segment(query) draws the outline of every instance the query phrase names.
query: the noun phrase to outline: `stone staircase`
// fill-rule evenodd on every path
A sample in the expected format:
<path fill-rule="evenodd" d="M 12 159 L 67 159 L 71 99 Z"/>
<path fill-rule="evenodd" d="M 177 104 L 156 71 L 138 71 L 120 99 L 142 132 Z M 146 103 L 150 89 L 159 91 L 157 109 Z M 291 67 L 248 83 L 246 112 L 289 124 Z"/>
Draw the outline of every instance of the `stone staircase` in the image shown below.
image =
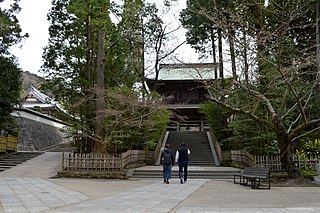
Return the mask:
<path fill-rule="evenodd" d="M 15 152 L 13 153 L 0 155 L 0 172 L 11 168 L 15 166 L 40 155 L 44 153 L 42 152 Z"/>
<path fill-rule="evenodd" d="M 207 135 L 206 131 L 170 131 L 166 143 L 169 143 L 174 154 L 179 148 L 181 143 L 184 142 L 186 143 L 191 152 L 189 159 L 189 173 L 188 178 L 193 179 L 232 179 L 234 174 L 239 174 L 241 171 L 238 169 L 230 167 L 224 167 L 216 166 Z M 134 169 L 128 171 L 128 176 L 132 178 L 140 178 L 147 179 L 149 178 L 162 179 L 162 165 L 158 166 L 146 166 Z M 178 179 L 178 166 L 174 165 L 172 173 L 172 179 Z"/>
<path fill-rule="evenodd" d="M 191 153 L 189 157 L 189 165 L 191 166 L 195 165 L 200 166 L 214 166 L 215 164 L 214 160 L 208 139 L 207 134 L 205 131 L 171 131 L 169 134 L 168 138 L 166 143 L 167 143 L 171 144 L 171 148 L 174 153 L 179 149 L 181 143 L 184 142 L 186 143 L 188 148 L 190 149 Z"/>

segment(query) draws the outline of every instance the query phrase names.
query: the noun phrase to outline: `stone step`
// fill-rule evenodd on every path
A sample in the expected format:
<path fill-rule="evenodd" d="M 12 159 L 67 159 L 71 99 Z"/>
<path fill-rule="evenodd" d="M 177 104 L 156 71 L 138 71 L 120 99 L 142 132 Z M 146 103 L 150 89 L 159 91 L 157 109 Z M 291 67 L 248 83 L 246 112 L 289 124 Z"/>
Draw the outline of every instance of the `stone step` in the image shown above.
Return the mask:
<path fill-rule="evenodd" d="M 0 165 L 14 166 L 16 165 L 16 162 L 10 162 L 4 161 L 0 161 Z"/>
<path fill-rule="evenodd" d="M 209 154 L 204 156 L 198 155 L 189 155 L 189 159 L 201 159 L 208 160 L 212 160 L 213 158 L 212 154 Z"/>
<path fill-rule="evenodd" d="M 4 165 L 0 164 L 0 169 L 5 169 L 12 168 L 12 166 Z"/>
<path fill-rule="evenodd" d="M 211 153 L 210 154 L 200 155 L 189 155 L 189 159 L 213 159 L 213 157 Z"/>
<path fill-rule="evenodd" d="M 240 171 L 232 171 L 234 170 L 228 171 L 211 171 L 207 170 L 197 171 L 190 171 L 189 169 L 188 174 L 188 178 L 193 179 L 233 179 L 233 174 L 240 174 Z M 162 178 L 163 176 L 162 170 L 135 170 L 132 176 L 134 178 Z M 172 171 L 172 178 L 178 178 L 178 172 L 179 171 L 176 170 Z"/>
<path fill-rule="evenodd" d="M 62 143 L 54 145 L 50 147 L 45 148 L 40 151 L 53 152 L 71 152 L 75 149 L 74 148 L 71 143 Z"/>
<path fill-rule="evenodd" d="M 198 166 L 203 165 L 215 165 L 213 161 L 192 161 L 194 162 L 189 162 L 189 165 L 200 165 Z"/>
<path fill-rule="evenodd" d="M 189 164 L 192 165 L 203 164 L 204 163 L 209 164 L 213 164 L 214 166 L 214 161 L 212 160 L 213 161 L 208 161 L 198 160 L 196 161 L 190 161 Z"/>
<path fill-rule="evenodd" d="M 204 162 L 210 162 L 214 163 L 214 162 L 213 158 L 209 159 L 210 158 L 204 159 L 200 159 L 196 158 L 198 159 L 190 158 L 189 159 L 189 163 Z"/>
<path fill-rule="evenodd" d="M 225 175 L 221 174 L 221 175 L 210 176 L 206 175 L 201 176 L 201 175 L 198 176 L 188 175 L 188 179 L 233 179 L 233 176 L 227 175 L 229 174 Z M 163 178 L 162 174 L 161 176 L 134 176 L 131 178 L 144 179 L 161 179 Z M 172 179 L 179 179 L 178 175 L 172 175 Z"/>
<path fill-rule="evenodd" d="M 185 131 L 179 132 L 175 131 L 171 131 L 168 136 L 167 143 L 171 143 L 171 148 L 174 152 L 174 154 L 178 148 L 179 150 L 181 142 L 185 142 L 190 150 L 191 152 L 190 156 L 189 157 L 190 161 L 190 165 L 195 165 L 204 166 L 206 165 L 211 166 L 215 165 L 209 142 L 207 137 L 207 133 L 203 131 Z"/>
<path fill-rule="evenodd" d="M 13 153 L 7 154 L 0 156 L 0 171 L 4 171 L 33 158 L 38 156 L 43 153 L 41 152 L 17 152 Z"/>

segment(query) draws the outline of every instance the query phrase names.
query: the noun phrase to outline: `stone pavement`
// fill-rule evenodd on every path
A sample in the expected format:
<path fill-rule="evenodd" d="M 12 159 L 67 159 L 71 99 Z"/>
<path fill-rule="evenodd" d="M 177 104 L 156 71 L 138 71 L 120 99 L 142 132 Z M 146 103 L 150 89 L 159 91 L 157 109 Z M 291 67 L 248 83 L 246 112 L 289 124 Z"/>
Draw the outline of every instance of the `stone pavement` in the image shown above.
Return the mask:
<path fill-rule="evenodd" d="M 181 184 L 177 182 L 172 184 L 164 184 L 163 182 L 159 182 L 134 189 L 120 193 L 116 193 L 112 196 L 106 197 L 91 201 L 73 205 L 66 207 L 58 208 L 51 212 L 87 212 L 102 213 L 106 212 L 111 213 L 134 212 L 140 212 L 149 213 L 151 212 L 164 213 L 168 212 L 172 209 L 179 203 L 188 197 L 192 193 L 204 184 L 207 180 L 191 180 L 186 184 Z"/>
<path fill-rule="evenodd" d="M 46 180 L 38 178 L 0 178 L 0 199 L 3 210 L 3 212 L 39 212 L 53 208 L 54 208 L 84 201 L 89 199 L 89 197 L 78 192 L 66 189 L 50 182 Z"/>
<path fill-rule="evenodd" d="M 61 153 L 46 153 L 4 172 L 0 172 L 0 212 L 7 213 L 28 213 L 33 212 L 50 213 L 83 212 L 88 213 L 103 212 L 152 212 L 188 213 L 199 212 L 205 213 L 232 212 L 248 213 L 259 212 L 320 212 L 320 187 L 273 187 L 269 190 L 256 190 L 235 184 L 230 180 L 206 180 L 192 179 L 181 185 L 177 179 L 171 180 L 170 184 L 164 184 L 162 180 L 154 179 L 143 180 L 139 179 L 119 180 L 87 179 L 72 179 L 62 178 L 54 179 L 50 178 L 60 169 Z"/>

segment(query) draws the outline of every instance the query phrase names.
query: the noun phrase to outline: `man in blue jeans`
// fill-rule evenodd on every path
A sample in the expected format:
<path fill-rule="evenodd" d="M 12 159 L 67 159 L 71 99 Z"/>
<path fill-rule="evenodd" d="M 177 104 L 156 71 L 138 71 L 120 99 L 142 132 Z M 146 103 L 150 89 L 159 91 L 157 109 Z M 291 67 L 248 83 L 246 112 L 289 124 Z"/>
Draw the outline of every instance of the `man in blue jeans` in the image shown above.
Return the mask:
<path fill-rule="evenodd" d="M 180 183 L 182 184 L 186 182 L 187 180 L 188 172 L 188 168 L 189 158 L 190 150 L 189 150 L 184 142 L 182 142 L 180 146 L 179 150 L 177 150 L 175 158 L 175 162 L 178 163 L 179 167 L 179 175 Z"/>

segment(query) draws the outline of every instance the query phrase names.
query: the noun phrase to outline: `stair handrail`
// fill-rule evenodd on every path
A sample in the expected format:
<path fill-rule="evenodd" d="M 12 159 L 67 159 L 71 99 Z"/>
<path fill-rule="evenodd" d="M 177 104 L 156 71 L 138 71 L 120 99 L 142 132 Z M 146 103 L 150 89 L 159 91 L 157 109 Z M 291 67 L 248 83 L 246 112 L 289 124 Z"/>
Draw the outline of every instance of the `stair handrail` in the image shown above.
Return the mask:
<path fill-rule="evenodd" d="M 217 139 L 213 133 L 211 132 L 213 131 L 209 131 L 210 136 L 212 140 L 211 142 L 213 143 L 219 162 L 223 161 L 222 160 L 223 153 L 220 145 Z"/>
<path fill-rule="evenodd" d="M 222 153 L 222 151 L 220 145 L 217 140 L 215 136 L 214 136 L 210 130 L 209 132 L 208 130 L 207 135 L 211 150 L 215 163 L 215 165 L 220 166 L 221 159 Z"/>
<path fill-rule="evenodd" d="M 160 158 L 161 149 L 164 145 L 163 144 L 165 138 L 167 134 L 165 133 L 167 133 L 166 129 L 164 130 L 163 131 L 159 139 L 156 147 L 154 151 L 154 159 L 155 165 L 159 165 L 160 164 L 160 160 L 158 164 L 158 158 Z"/>

